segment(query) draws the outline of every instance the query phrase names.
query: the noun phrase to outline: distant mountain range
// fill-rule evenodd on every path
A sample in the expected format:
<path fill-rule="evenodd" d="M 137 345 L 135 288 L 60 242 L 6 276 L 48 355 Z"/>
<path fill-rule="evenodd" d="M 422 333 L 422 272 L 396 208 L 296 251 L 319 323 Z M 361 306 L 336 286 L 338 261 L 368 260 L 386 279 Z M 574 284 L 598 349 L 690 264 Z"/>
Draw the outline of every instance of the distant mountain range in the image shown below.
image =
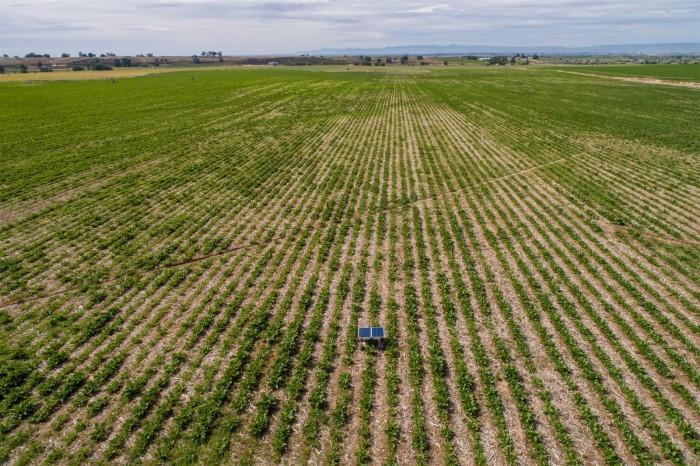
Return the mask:
<path fill-rule="evenodd" d="M 646 44 L 612 45 L 603 45 L 583 47 L 537 46 L 501 46 L 479 45 L 460 45 L 456 44 L 444 45 L 416 45 L 396 46 L 380 48 L 327 48 L 305 52 L 313 55 L 336 56 L 349 55 L 378 55 L 414 55 L 418 54 L 427 55 L 493 55 L 497 54 L 506 55 L 519 53 L 549 55 L 608 55 L 619 54 L 632 55 L 636 54 L 647 55 L 700 54 L 700 42 L 696 43 Z"/>

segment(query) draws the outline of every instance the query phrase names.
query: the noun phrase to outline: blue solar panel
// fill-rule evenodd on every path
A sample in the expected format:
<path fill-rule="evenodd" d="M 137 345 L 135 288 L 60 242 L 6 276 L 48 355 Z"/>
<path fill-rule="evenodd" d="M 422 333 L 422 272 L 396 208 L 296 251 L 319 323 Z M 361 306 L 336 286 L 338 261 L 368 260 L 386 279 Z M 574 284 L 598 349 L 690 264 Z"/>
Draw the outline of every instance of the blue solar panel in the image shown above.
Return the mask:
<path fill-rule="evenodd" d="M 384 327 L 358 327 L 358 338 L 365 340 L 383 340 L 385 337 Z"/>

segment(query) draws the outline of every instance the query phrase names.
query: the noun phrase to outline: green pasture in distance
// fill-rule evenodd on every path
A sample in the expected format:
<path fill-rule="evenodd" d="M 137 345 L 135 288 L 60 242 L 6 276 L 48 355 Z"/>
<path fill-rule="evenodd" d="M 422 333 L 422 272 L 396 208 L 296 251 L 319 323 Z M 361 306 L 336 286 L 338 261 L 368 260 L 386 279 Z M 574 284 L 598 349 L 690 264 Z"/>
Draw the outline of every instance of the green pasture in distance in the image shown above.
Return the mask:
<path fill-rule="evenodd" d="M 566 70 L 626 77 L 646 77 L 671 80 L 700 82 L 700 64 L 649 64 L 647 65 L 606 65 L 565 67 Z"/>

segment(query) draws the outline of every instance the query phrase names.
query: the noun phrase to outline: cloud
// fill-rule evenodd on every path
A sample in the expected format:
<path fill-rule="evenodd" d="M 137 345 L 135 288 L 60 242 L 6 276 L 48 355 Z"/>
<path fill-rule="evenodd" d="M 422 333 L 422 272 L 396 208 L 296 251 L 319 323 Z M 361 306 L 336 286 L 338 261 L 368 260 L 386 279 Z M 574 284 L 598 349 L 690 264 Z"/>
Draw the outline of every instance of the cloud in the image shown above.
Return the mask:
<path fill-rule="evenodd" d="M 290 53 L 329 47 L 379 47 L 396 45 L 423 44 L 559 45 L 572 46 L 612 43 L 699 42 L 700 4 L 695 0 L 449 0 L 443 2 L 416 0 L 187 0 L 17 0 L 12 3 L 0 3 L 0 53 L 23 54 L 31 50 L 50 53 L 75 52 L 79 50 L 112 51 L 119 53 L 136 53 L 146 51 L 165 54 L 189 54 L 194 51 L 216 49 L 231 54 L 254 53 Z"/>
<path fill-rule="evenodd" d="M 437 10 L 449 8 L 449 6 L 448 5 L 440 4 L 441 5 L 436 5 L 428 6 L 400 11 L 403 13 L 433 13 L 437 11 Z"/>

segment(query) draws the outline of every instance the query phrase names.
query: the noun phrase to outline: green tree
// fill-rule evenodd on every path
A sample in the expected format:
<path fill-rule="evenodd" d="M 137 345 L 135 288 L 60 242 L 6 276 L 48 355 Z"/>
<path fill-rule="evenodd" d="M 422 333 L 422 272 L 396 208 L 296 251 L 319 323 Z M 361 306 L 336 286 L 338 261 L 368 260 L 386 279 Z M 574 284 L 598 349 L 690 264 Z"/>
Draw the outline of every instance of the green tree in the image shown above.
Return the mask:
<path fill-rule="evenodd" d="M 488 62 L 489 65 L 506 65 L 508 62 L 508 57 L 504 56 L 497 56 L 490 58 Z"/>

